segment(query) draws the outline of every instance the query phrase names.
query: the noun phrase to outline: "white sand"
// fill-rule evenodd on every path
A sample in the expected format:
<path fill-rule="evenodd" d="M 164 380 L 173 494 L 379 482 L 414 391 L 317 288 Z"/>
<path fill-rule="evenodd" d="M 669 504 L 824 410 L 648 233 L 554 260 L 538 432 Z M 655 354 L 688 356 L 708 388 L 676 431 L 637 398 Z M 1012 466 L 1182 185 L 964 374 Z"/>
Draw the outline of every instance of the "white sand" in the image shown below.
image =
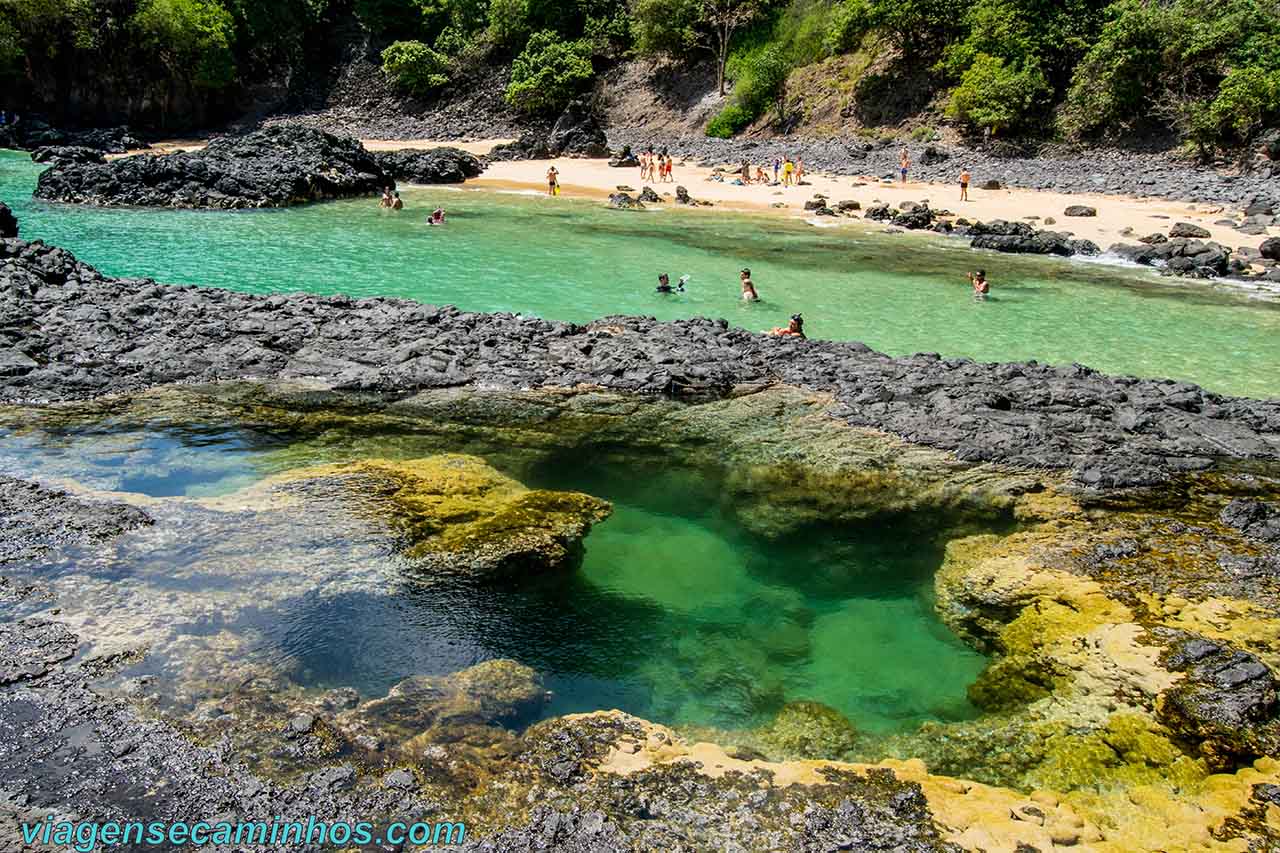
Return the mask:
<path fill-rule="evenodd" d="M 956 183 L 884 183 L 873 177 L 851 178 L 812 173 L 806 175 L 806 186 L 738 185 L 710 181 L 713 169 L 679 164 L 674 167 L 672 183 L 648 183 L 660 195 L 672 194 L 677 183 L 685 186 L 693 198 L 713 202 L 712 210 L 768 211 L 782 215 L 812 217 L 802 206 L 817 192 L 826 195 L 830 201 L 856 200 L 865 208 L 879 200 L 894 206 L 905 200 L 928 202 L 931 207 L 976 220 L 1019 220 L 1038 215 L 1039 220 L 1026 219 L 1030 224 L 1092 240 L 1105 249 L 1114 242 L 1136 242 L 1138 237 L 1156 232 L 1165 233 L 1176 222 L 1189 222 L 1209 230 L 1212 239 L 1230 248 L 1257 247 L 1268 236 L 1280 236 L 1280 228 L 1270 228 L 1267 235 L 1249 236 L 1213 222 L 1229 217 L 1221 206 L 1197 205 L 1163 199 L 1094 194 L 1069 194 L 1021 189 L 983 190 L 971 185 L 969 202 L 959 202 L 958 173 Z M 481 178 L 466 182 L 470 187 L 546 191 L 546 172 L 552 164 L 558 169 L 562 196 L 602 199 L 622 186 L 642 189 L 638 168 L 610 168 L 605 160 L 562 158 L 553 160 L 492 163 Z M 486 154 L 494 145 L 512 140 L 498 139 L 465 142 L 422 140 L 363 140 L 363 144 L 372 151 L 453 146 L 475 154 Z M 199 150 L 204 141 L 176 139 L 155 145 L 161 152 Z M 1064 210 L 1071 205 L 1087 205 L 1097 209 L 1096 217 L 1065 217 Z M 841 217 L 832 223 L 850 221 Z M 1132 234 L 1121 234 L 1128 227 Z"/>

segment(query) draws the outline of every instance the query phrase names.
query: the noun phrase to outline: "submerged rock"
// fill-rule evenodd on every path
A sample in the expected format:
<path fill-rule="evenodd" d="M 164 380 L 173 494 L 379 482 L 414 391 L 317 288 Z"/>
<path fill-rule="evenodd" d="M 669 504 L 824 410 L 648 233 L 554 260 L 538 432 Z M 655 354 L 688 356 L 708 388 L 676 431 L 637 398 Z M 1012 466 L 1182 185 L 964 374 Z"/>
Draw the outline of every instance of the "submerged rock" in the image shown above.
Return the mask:
<path fill-rule="evenodd" d="M 592 525 L 608 518 L 612 511 L 610 503 L 582 493 L 530 489 L 494 469 L 480 458 L 458 454 L 445 454 L 426 458 L 397 461 L 379 459 L 299 470 L 286 475 L 286 482 L 334 482 L 374 503 L 375 512 L 385 517 L 406 538 L 406 554 L 420 560 L 430 571 L 485 576 L 513 573 L 534 573 L 574 564 L 581 556 L 582 542 Z"/>
<path fill-rule="evenodd" d="M 281 207 L 330 199 L 374 194 L 394 182 L 373 156 L 356 140 L 296 125 L 273 125 L 248 135 L 216 138 L 204 150 L 163 155 L 140 154 L 104 163 L 61 163 L 40 174 L 34 196 L 45 200 L 108 206 L 124 205 L 203 208 L 236 208 Z"/>
<path fill-rule="evenodd" d="M 534 670 L 515 661 L 499 659 L 484 662 L 452 674 L 441 676 L 411 676 L 395 684 L 383 698 L 371 700 L 337 716 L 333 724 L 353 740 L 365 735 L 392 742 L 405 742 L 431 729 L 444 729 L 478 725 L 511 724 L 530 719 L 540 712 L 549 695 Z"/>
<path fill-rule="evenodd" d="M 820 702 L 802 700 L 789 702 L 781 709 L 773 720 L 760 734 L 760 739 L 779 753 L 782 758 L 839 758 L 857 746 L 858 733 L 853 724 L 840 712 Z"/>
<path fill-rule="evenodd" d="M 385 173 L 395 180 L 421 184 L 443 184 L 462 183 L 467 179 L 477 177 L 483 172 L 484 164 L 475 156 L 458 148 L 448 147 L 438 147 L 430 149 L 402 149 L 394 151 L 373 153 L 374 158 Z"/>

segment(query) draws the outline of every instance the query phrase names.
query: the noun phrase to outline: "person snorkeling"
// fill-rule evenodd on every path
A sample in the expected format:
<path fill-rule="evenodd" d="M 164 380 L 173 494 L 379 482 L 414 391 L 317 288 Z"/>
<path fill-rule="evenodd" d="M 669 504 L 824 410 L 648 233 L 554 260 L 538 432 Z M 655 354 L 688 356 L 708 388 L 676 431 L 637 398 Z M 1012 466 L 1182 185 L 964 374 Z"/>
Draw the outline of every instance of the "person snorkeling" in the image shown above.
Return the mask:
<path fill-rule="evenodd" d="M 658 280 L 659 282 L 655 292 L 667 294 L 674 293 L 683 293 L 685 290 L 685 285 L 691 276 L 687 275 L 682 276 L 674 287 L 671 284 L 667 272 L 659 275 Z"/>
<path fill-rule="evenodd" d="M 985 270 L 980 269 L 975 272 L 969 274 L 969 280 L 972 286 L 975 300 L 986 300 L 990 291 L 990 284 L 986 277 Z"/>
<path fill-rule="evenodd" d="M 807 339 L 803 329 L 804 322 L 801 314 L 797 313 L 792 315 L 787 327 L 775 327 L 768 333 L 772 336 L 789 336 L 798 337 L 802 339 Z"/>

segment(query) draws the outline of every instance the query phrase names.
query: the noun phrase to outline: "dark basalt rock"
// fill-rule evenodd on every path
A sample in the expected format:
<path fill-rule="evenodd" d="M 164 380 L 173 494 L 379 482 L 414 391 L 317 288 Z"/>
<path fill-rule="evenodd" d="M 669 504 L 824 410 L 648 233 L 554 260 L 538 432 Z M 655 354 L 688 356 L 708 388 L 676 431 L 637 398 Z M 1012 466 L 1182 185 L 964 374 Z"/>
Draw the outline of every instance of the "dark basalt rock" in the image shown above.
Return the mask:
<path fill-rule="evenodd" d="M 1211 232 L 1199 226 L 1189 223 L 1184 222 L 1173 225 L 1170 229 L 1169 236 L 1172 238 L 1184 238 L 1207 239 L 1211 236 Z"/>
<path fill-rule="evenodd" d="M 81 163 L 56 165 L 40 175 L 35 196 L 46 200 L 109 206 L 122 205 L 209 208 L 281 207 L 316 201 L 373 194 L 394 182 L 358 141 L 299 126 L 275 125 L 244 136 L 217 138 L 202 151 L 164 155 L 139 154 L 102 164 Z"/>
<path fill-rule="evenodd" d="M 1266 542 L 1280 543 L 1280 506 L 1260 501 L 1247 499 L 1236 499 L 1226 506 L 1220 515 L 1222 523 L 1239 530 L 1247 537 Z"/>
<path fill-rule="evenodd" d="M 598 116 L 589 98 L 579 98 L 568 104 L 553 126 L 548 137 L 548 147 L 557 156 L 572 155 L 597 158 L 609 156 L 608 141 Z"/>
<path fill-rule="evenodd" d="M 1045 230 L 1036 230 L 1029 223 L 994 220 L 987 223 L 974 223 L 969 229 L 969 233 L 973 238 L 970 244 L 972 248 L 986 249 L 1009 253 L 1069 256 L 1076 255 L 1096 256 L 1102 252 L 1092 240 L 1074 239 L 1063 233 Z"/>
<path fill-rule="evenodd" d="M 899 211 L 892 219 L 893 225 L 913 230 L 929 228 L 933 223 L 935 215 L 931 209 L 924 205 L 915 204 L 910 202 L 903 202 Z"/>
<path fill-rule="evenodd" d="M 1274 237 L 1263 241 L 1259 248 L 1259 252 L 1262 257 L 1271 260 L 1280 261 L 1280 237 Z"/>
<path fill-rule="evenodd" d="M 1162 695 L 1158 703 L 1158 713 L 1162 722 L 1178 735 L 1198 743 L 1201 751 L 1215 768 L 1227 768 L 1265 754 L 1273 754 L 1280 745 L 1280 722 L 1277 718 L 1277 684 L 1271 672 L 1254 654 L 1240 651 L 1225 643 L 1194 637 L 1179 645 L 1165 662 L 1170 671 L 1186 672 L 1185 678 Z"/>
<path fill-rule="evenodd" d="M 63 491 L 0 475 L 0 564 L 36 559 L 51 549 L 70 544 L 81 544 L 105 540 L 139 527 L 152 524 L 151 518 L 142 510 L 123 504 L 84 500 L 70 495 Z"/>
<path fill-rule="evenodd" d="M 627 193 L 623 192 L 614 193 L 609 196 L 608 206 L 615 209 L 628 210 L 636 210 L 643 209 L 644 205 L 638 200 Z"/>
<path fill-rule="evenodd" d="M 0 238 L 16 238 L 19 233 L 19 226 L 16 218 L 9 207 L 0 201 Z M 3 369 L 2 364 L 2 360 L 0 360 L 0 369 Z"/>
<path fill-rule="evenodd" d="M 551 159 L 553 155 L 545 135 L 536 131 L 527 131 L 514 141 L 496 146 L 486 155 L 490 161 L 513 161 Z"/>
<path fill-rule="evenodd" d="M 16 240 L 0 240 L 0 340 L 19 362 L 0 377 L 0 400 L 67 400 L 187 381 L 317 379 L 335 391 L 405 393 L 419 389 L 473 384 L 498 389 L 583 386 L 696 400 L 717 398 L 744 384 L 779 382 L 832 396 L 831 414 L 851 424 L 886 430 L 912 442 L 952 450 L 965 462 L 990 461 L 1035 468 L 1070 468 L 1090 488 L 1159 483 L 1177 472 L 1206 469 L 1223 456 L 1246 460 L 1280 460 L 1280 403 L 1219 396 L 1184 382 L 1106 376 L 1079 365 L 1055 367 L 1035 363 L 983 364 L 925 354 L 892 359 L 858 343 L 769 338 L 705 318 L 661 324 L 652 318 L 610 317 L 585 326 L 506 314 L 479 314 L 388 298 L 353 299 L 343 296 L 261 296 L 193 286 L 160 286 L 149 280 L 107 278 L 62 249 Z"/>
<path fill-rule="evenodd" d="M 1135 263 L 1148 266 L 1161 266 L 1170 274 L 1203 278 L 1217 277 L 1227 274 L 1229 270 L 1230 251 L 1225 247 L 1215 243 L 1207 243 L 1185 238 L 1174 238 L 1160 242 L 1146 243 L 1142 245 L 1114 244 L 1107 251 Z"/>
<path fill-rule="evenodd" d="M 624 145 L 616 157 L 609 160 L 609 166 L 617 168 L 638 168 L 640 164 L 639 160 L 633 153 L 630 145 Z"/>
<path fill-rule="evenodd" d="M 106 163 L 106 159 L 100 151 L 96 149 L 82 146 L 48 146 L 34 150 L 31 155 L 33 162 L 57 165 L 85 163 L 98 164 Z"/>
<path fill-rule="evenodd" d="M 639 195 L 639 201 L 643 203 L 662 203 L 663 199 L 650 187 L 646 186 L 642 190 Z"/>
<path fill-rule="evenodd" d="M 1074 205 L 1067 207 L 1064 211 L 1064 215 L 1068 217 L 1097 217 L 1097 211 L 1094 207 L 1082 205 Z"/>
<path fill-rule="evenodd" d="M 439 147 L 431 149 L 402 149 L 395 151 L 374 153 L 374 158 L 383 171 L 394 180 L 422 184 L 448 184 L 461 183 L 470 178 L 478 177 L 484 171 L 484 164 L 475 156 L 458 148 L 448 147 Z"/>

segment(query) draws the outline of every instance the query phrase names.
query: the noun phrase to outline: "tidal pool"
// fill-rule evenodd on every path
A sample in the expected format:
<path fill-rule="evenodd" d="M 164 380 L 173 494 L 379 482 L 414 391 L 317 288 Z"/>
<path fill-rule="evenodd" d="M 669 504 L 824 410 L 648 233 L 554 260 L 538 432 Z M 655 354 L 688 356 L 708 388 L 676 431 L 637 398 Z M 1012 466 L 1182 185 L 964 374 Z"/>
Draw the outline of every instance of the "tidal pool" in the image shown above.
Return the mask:
<path fill-rule="evenodd" d="M 38 567 L 40 578 L 53 585 L 62 619 L 94 640 L 96 654 L 145 647 L 146 657 L 121 676 L 153 675 L 156 688 L 190 709 L 217 696 L 214 683 L 233 681 L 241 667 L 266 667 L 307 688 L 353 687 L 374 698 L 408 675 L 450 673 L 493 658 L 513 658 L 539 671 L 553 695 L 545 715 L 616 707 L 670 725 L 735 729 L 762 726 L 789 700 L 817 700 L 838 709 L 868 736 L 909 731 L 925 720 L 958 720 L 976 715 L 965 694 L 986 660 L 951 636 L 934 615 L 930 591 L 943 544 L 926 520 L 905 518 L 864 525 L 811 526 L 791 536 L 768 540 L 743 528 L 708 472 L 627 463 L 625 455 L 548 454 L 518 474 L 529 486 L 586 491 L 614 502 L 614 516 L 591 531 L 579 569 L 487 582 L 427 577 L 399 552 L 393 532 L 339 500 L 274 502 L 253 487 L 286 468 L 350 457 L 346 442 L 311 443 L 238 427 L 113 426 L 109 420 L 91 427 L 0 430 L 0 473 L 55 483 L 73 483 L 140 502 L 157 522 L 111 542 L 103 558 L 69 550 Z M 364 435 L 358 453 L 408 457 L 442 451 L 437 441 Z M 500 468 L 514 464 L 499 454 L 488 461 Z"/>
<path fill-rule="evenodd" d="M 1107 372 L 1193 380 L 1214 391 L 1264 397 L 1280 396 L 1280 303 L 1274 295 L 1245 292 L 1233 285 L 1160 278 L 1153 272 L 1088 261 L 1014 257 L 972 252 L 963 240 L 927 235 L 887 235 L 855 227 L 816 228 L 800 220 L 717 211 L 680 211 L 658 206 L 642 213 L 605 210 L 599 203 L 456 188 L 409 188 L 405 213 L 380 211 L 373 200 L 342 201 L 289 210 L 222 212 L 93 209 L 40 203 L 30 198 L 40 168 L 19 152 L 0 152 L 0 198 L 15 209 L 24 237 L 63 246 L 109 274 L 225 287 L 259 293 L 297 291 L 393 296 L 457 305 L 465 310 L 522 312 L 560 320 L 585 321 L 612 314 L 648 314 L 665 320 L 706 314 L 755 331 L 783 324 L 791 313 L 804 312 L 811 335 L 836 340 L 854 339 L 891 354 L 930 352 L 994 361 L 1035 359 L 1052 363 L 1082 363 Z M 973 303 L 964 273 L 985 266 L 995 287 L 989 303 Z M 652 289 L 660 271 L 693 276 L 686 294 L 659 297 Z M 746 306 L 738 300 L 737 270 L 750 265 L 764 302 Z M 451 225 L 441 230 L 423 227 L 424 213 L 439 204 L 448 207 Z"/>

